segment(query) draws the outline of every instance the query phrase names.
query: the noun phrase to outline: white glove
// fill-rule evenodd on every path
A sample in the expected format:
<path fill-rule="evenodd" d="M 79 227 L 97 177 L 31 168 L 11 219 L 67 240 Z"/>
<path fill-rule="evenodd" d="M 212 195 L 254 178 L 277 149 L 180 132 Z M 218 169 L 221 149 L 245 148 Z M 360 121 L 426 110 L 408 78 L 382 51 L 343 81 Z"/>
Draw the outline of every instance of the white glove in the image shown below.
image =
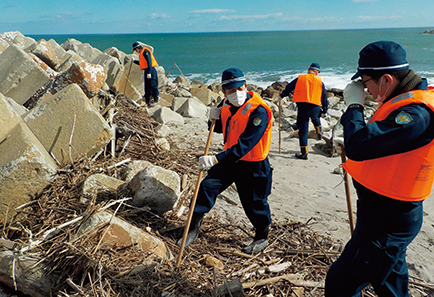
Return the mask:
<path fill-rule="evenodd" d="M 344 138 L 342 137 L 334 137 L 333 140 L 333 144 L 335 148 L 337 154 L 340 155 L 342 154 L 344 147 Z"/>
<path fill-rule="evenodd" d="M 220 117 L 220 115 L 222 108 L 220 107 L 221 108 L 217 107 L 212 107 L 209 112 L 209 119 L 212 120 L 218 120 Z"/>
<path fill-rule="evenodd" d="M 145 76 L 149 79 L 151 79 L 152 75 L 151 77 L 151 73 L 149 73 Z"/>
<path fill-rule="evenodd" d="M 352 104 L 358 104 L 362 106 L 364 106 L 365 98 L 364 90 L 364 86 L 362 82 L 360 81 L 352 81 L 352 82 L 348 84 L 345 88 L 343 92 L 343 96 L 346 104 L 348 106 Z"/>
<path fill-rule="evenodd" d="M 218 162 L 215 156 L 202 156 L 199 158 L 199 162 L 198 169 L 201 170 L 208 169 L 212 167 L 216 164 L 218 163 Z"/>

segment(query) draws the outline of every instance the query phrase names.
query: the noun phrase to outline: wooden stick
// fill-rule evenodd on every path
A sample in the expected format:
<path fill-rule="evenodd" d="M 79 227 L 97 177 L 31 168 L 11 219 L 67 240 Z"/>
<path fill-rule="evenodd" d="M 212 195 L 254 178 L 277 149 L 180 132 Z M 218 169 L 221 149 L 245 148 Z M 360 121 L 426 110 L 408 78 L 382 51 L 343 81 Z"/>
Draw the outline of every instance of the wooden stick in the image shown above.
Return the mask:
<path fill-rule="evenodd" d="M 194 210 L 201 181 L 203 174 L 203 168 L 199 173 L 197 180 L 196 187 L 193 198 L 191 202 L 189 213 L 186 225 L 184 231 L 182 240 L 179 254 L 177 260 L 176 267 L 179 267 L 184 249 L 184 247 L 189 229 L 193 214 Z M 208 154 L 209 148 L 211 141 L 213 132 L 215 125 L 215 120 L 213 120 L 210 127 L 207 141 L 204 153 L 204 157 Z"/>
<path fill-rule="evenodd" d="M 351 234 L 353 233 L 354 229 L 354 223 L 352 206 L 349 181 L 348 176 L 348 175 L 345 169 L 343 168 L 344 181 L 347 205 L 349 219 L 350 229 Z M 341 157 L 342 164 L 346 163 L 346 157 L 345 153 L 344 148 L 345 147 L 341 146 L 342 150 Z"/>
<path fill-rule="evenodd" d="M 279 103 L 279 154 L 281 154 L 281 104 L 282 98 L 280 98 Z"/>
<path fill-rule="evenodd" d="M 124 88 L 123 92 L 125 95 L 127 84 L 127 83 L 129 80 L 130 72 L 132 67 L 133 61 L 132 59 L 130 62 L 130 65 L 127 77 L 126 79 Z"/>
<path fill-rule="evenodd" d="M 72 167 L 74 167 L 73 159 L 72 158 L 72 141 L 75 128 L 76 120 L 76 116 L 74 113 L 74 117 L 72 129 L 70 136 L 69 145 L 68 151 L 69 149 L 69 156 Z"/>

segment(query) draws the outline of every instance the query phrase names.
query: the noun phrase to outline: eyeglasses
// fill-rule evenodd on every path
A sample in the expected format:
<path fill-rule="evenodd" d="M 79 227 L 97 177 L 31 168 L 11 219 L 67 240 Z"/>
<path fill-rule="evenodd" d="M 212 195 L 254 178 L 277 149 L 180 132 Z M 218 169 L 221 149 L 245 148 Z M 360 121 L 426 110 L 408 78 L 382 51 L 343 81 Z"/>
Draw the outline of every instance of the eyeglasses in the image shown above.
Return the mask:
<path fill-rule="evenodd" d="M 373 79 L 373 77 L 370 78 L 366 80 L 361 80 L 361 83 L 366 84 L 366 82 L 367 82 Z"/>

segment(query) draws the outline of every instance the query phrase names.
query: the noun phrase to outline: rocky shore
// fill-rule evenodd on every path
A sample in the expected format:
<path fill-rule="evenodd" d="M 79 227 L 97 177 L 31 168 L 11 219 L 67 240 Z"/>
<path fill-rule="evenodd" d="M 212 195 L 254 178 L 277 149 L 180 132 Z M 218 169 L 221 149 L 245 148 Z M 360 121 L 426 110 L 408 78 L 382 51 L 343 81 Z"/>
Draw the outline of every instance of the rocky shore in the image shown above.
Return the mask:
<path fill-rule="evenodd" d="M 270 160 L 274 169 L 273 193 L 270 197 L 273 221 L 269 248 L 256 257 L 240 254 L 241 247 L 251 239 L 252 229 L 244 215 L 234 187 L 223 193 L 213 211 L 205 217 L 204 230 L 196 243 L 187 251 L 180 269 L 175 269 L 174 262 L 180 250 L 174 243 L 181 235 L 197 180 L 197 158 L 202 155 L 207 138 L 211 137 L 210 154 L 223 150 L 221 135 L 208 135 L 207 122 L 209 109 L 224 99 L 220 83 L 206 84 L 168 75 L 163 67 L 158 66 L 160 105 L 146 109 L 143 100 L 143 72 L 132 61 L 136 56 L 111 48 L 102 51 L 72 38 L 59 45 L 53 40 L 35 40 L 16 32 L 0 33 L 0 200 L 0 214 L 3 233 L 0 242 L 0 283 L 29 296 L 86 296 L 90 295 L 113 296 L 213 296 L 226 288 L 225 283 L 239 279 L 244 296 L 321 296 L 325 273 L 349 237 L 349 230 L 339 159 L 330 140 L 332 135 L 341 136 L 338 122 L 345 108 L 340 89 L 327 89 L 330 106 L 328 117 L 321 119 L 325 134 L 324 140 L 316 141 L 314 128 L 310 127 L 309 142 L 312 153 L 309 161 L 296 160 L 293 155 L 298 149 L 297 131 L 295 127 L 296 107 L 289 97 L 283 98 L 281 111 L 276 99 L 288 82 L 276 82 L 264 89 L 251 84 L 248 89 L 261 95 L 273 110 L 274 122 Z M 433 252 L 434 221 L 427 210 L 424 229 L 409 249 L 409 266 L 412 276 L 412 296 L 423 296 L 433 290 L 434 273 L 431 263 Z M 369 119 L 377 105 L 367 93 L 365 115 Z M 356 196 L 352 188 L 352 198 L 354 205 Z M 431 210 L 434 204 L 427 204 L 426 209 Z"/>

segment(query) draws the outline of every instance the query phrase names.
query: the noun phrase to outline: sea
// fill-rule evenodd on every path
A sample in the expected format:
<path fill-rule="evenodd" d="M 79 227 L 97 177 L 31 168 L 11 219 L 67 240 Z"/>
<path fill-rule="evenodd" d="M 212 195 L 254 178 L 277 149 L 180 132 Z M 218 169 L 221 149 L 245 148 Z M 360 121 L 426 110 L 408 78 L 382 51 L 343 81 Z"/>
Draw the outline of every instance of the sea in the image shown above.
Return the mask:
<path fill-rule="evenodd" d="M 344 88 L 356 71 L 359 51 L 369 43 L 381 40 L 395 41 L 403 46 L 407 53 L 407 60 L 414 71 L 427 79 L 430 85 L 434 85 L 434 35 L 420 34 L 429 28 L 392 28 L 388 29 L 328 30 L 294 31 L 238 32 L 204 33 L 105 34 L 55 35 L 27 35 L 35 39 L 53 39 L 60 45 L 71 37 L 83 43 L 88 43 L 102 51 L 113 46 L 128 54 L 131 53 L 131 46 L 134 41 L 140 41 L 154 47 L 154 54 L 158 62 L 173 79 L 181 74 L 191 80 L 196 79 L 206 84 L 220 81 L 222 71 L 231 67 L 237 67 L 244 72 L 247 82 L 265 88 L 277 81 L 290 81 L 298 75 L 306 72 L 312 62 L 320 63 L 321 69 L 320 75 L 327 88 Z"/>

